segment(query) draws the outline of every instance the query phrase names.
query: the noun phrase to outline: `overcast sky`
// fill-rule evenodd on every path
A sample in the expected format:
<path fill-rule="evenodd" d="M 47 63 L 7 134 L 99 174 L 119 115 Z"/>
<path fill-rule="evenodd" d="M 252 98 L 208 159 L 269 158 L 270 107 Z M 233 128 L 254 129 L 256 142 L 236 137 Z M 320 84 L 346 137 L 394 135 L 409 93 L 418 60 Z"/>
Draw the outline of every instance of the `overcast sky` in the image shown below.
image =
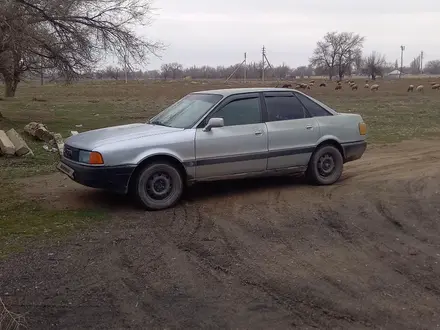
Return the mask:
<path fill-rule="evenodd" d="M 151 26 L 142 28 L 142 34 L 153 40 L 159 40 L 168 45 L 160 60 L 152 57 L 148 69 L 157 69 L 164 62 L 179 62 L 185 66 L 198 65 L 228 65 L 242 62 L 243 53 L 247 51 L 249 61 L 259 61 L 261 57 L 261 46 L 266 45 L 268 60 L 275 65 L 284 63 L 293 67 L 307 64 L 316 42 L 328 31 L 345 31 L 354 32 L 366 37 L 364 48 L 365 54 L 374 50 L 385 54 L 391 63 L 400 57 L 400 45 L 406 45 L 404 64 L 409 62 L 423 50 L 425 54 L 425 62 L 434 59 L 440 59 L 440 0 L 353 0 L 226 0 L 154 0 L 155 17 Z"/>

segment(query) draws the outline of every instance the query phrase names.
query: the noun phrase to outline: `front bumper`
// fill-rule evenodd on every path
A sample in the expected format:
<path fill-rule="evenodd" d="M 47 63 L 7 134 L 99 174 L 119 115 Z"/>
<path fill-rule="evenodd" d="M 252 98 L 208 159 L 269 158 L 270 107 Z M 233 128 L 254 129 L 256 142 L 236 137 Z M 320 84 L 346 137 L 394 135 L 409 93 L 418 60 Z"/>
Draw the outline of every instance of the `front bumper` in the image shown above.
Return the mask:
<path fill-rule="evenodd" d="M 363 155 L 367 147 L 367 142 L 365 141 L 358 141 L 356 142 L 346 143 L 342 145 L 344 152 L 344 163 L 349 162 L 360 159 Z"/>
<path fill-rule="evenodd" d="M 130 178 L 135 169 L 135 165 L 111 166 L 92 166 L 79 164 L 75 162 L 70 161 L 63 157 L 57 167 L 58 170 L 64 174 L 68 175 L 74 181 L 88 187 L 103 189 L 124 194 L 128 192 L 128 189 Z"/>

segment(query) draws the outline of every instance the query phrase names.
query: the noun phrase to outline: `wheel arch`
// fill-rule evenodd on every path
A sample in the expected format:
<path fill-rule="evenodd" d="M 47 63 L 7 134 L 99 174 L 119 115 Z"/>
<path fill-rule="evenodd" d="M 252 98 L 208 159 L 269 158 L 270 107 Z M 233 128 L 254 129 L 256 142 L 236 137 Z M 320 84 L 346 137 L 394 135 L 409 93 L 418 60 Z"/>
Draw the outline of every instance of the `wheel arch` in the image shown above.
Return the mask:
<path fill-rule="evenodd" d="M 188 174 L 182 162 L 177 158 L 171 155 L 167 154 L 157 154 L 149 156 L 145 158 L 138 164 L 130 177 L 128 187 L 129 191 L 132 191 L 137 178 L 141 170 L 142 170 L 147 166 L 155 162 L 163 161 L 169 163 L 175 167 L 179 172 L 181 174 L 183 183 L 186 185 L 188 180 Z"/>
<path fill-rule="evenodd" d="M 316 147 L 314 153 L 322 147 L 328 145 L 333 146 L 338 149 L 339 153 L 340 152 L 342 156 L 345 162 L 345 152 L 340 142 L 333 138 L 329 138 L 320 142 Z"/>

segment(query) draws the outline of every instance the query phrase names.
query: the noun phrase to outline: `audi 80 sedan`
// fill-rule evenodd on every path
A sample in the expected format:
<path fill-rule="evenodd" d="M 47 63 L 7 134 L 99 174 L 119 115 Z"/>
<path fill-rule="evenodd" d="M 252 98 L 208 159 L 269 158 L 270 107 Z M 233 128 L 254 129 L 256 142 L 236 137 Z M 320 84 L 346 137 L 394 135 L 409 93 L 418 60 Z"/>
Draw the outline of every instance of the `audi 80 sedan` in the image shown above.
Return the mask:
<path fill-rule="evenodd" d="M 180 199 L 185 186 L 196 182 L 270 175 L 285 175 L 303 172 L 313 184 L 330 185 L 338 181 L 342 173 L 344 163 L 360 159 L 366 150 L 367 127 L 361 116 L 353 113 L 339 113 L 321 102 L 297 90 L 281 88 L 241 88 L 192 92 L 165 109 L 147 122 L 117 126 L 93 130 L 69 137 L 66 141 L 63 155 L 57 168 L 76 182 L 89 187 L 104 189 L 126 194 L 132 192 L 148 210 L 159 210 L 174 206 Z"/>

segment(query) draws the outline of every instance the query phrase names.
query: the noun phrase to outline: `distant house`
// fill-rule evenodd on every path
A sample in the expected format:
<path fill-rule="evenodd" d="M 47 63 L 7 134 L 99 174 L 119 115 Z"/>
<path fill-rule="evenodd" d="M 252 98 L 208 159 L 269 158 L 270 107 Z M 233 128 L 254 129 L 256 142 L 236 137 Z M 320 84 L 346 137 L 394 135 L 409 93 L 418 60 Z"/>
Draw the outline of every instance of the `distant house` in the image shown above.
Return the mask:
<path fill-rule="evenodd" d="M 386 77 L 389 79 L 397 79 L 399 78 L 401 74 L 400 70 L 396 70 L 398 69 L 394 70 L 387 74 Z M 404 74 L 405 73 L 402 73 L 402 77 Z"/>

